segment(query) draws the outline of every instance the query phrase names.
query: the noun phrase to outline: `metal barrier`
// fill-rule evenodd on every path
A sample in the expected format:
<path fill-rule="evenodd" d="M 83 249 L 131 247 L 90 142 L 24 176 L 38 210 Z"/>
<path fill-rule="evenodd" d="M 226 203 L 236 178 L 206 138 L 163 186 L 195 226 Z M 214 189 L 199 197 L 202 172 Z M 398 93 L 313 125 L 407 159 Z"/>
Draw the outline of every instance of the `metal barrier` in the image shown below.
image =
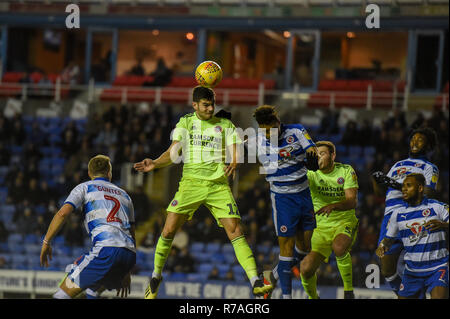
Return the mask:
<path fill-rule="evenodd" d="M 220 88 L 214 89 L 216 96 L 216 103 L 224 107 L 233 105 L 253 106 L 273 103 L 282 99 L 292 103 L 292 107 L 328 107 L 332 109 L 343 107 L 373 109 L 384 109 L 389 108 L 394 109 L 400 106 L 406 111 L 409 105 L 423 98 L 409 92 L 409 87 L 406 85 L 403 91 L 397 91 L 395 84 L 392 91 L 375 92 L 370 84 L 366 91 L 329 91 L 301 92 L 296 85 L 293 91 L 273 90 L 266 90 L 261 82 L 258 89 L 234 89 Z M 88 85 L 73 85 L 63 84 L 59 80 L 54 84 L 0 83 L 0 97 L 13 97 L 25 101 L 36 98 L 46 98 L 57 102 L 75 97 L 80 100 L 89 103 L 104 101 L 112 101 L 124 104 L 136 102 L 151 102 L 157 105 L 164 103 L 190 105 L 192 101 L 191 88 L 168 87 L 105 86 L 96 85 L 92 79 Z M 449 93 L 427 94 L 430 106 L 440 105 L 443 111 L 447 111 Z"/>

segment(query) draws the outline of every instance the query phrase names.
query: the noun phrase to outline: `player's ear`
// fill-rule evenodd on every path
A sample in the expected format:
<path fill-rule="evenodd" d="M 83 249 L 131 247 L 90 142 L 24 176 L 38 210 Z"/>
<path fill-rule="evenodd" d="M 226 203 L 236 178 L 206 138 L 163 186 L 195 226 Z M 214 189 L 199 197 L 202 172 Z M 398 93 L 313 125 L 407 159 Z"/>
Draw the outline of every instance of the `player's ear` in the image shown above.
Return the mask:
<path fill-rule="evenodd" d="M 198 103 L 196 102 L 192 102 L 192 106 L 196 112 L 198 109 Z"/>

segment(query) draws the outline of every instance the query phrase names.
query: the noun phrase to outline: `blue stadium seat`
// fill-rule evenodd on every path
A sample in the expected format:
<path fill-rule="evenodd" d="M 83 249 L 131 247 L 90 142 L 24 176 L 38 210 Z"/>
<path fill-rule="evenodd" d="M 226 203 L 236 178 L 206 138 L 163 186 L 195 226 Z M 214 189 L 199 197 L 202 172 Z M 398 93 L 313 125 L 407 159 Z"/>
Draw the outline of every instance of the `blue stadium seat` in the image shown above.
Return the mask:
<path fill-rule="evenodd" d="M 279 246 L 275 245 L 272 249 L 271 253 L 276 255 L 277 256 L 278 256 L 280 251 Z"/>
<path fill-rule="evenodd" d="M 361 156 L 363 148 L 361 146 L 351 145 L 353 146 L 349 146 L 348 151 L 348 155 L 351 157 L 356 158 Z"/>
<path fill-rule="evenodd" d="M 33 234 L 27 234 L 26 236 L 25 234 L 24 242 L 27 244 L 35 244 L 39 243 L 39 237 L 37 235 Z"/>
<path fill-rule="evenodd" d="M 230 265 L 232 265 L 237 262 L 237 261 L 236 257 L 234 253 L 230 254 L 231 253 L 226 253 L 225 255 L 224 253 L 225 262 Z"/>
<path fill-rule="evenodd" d="M 221 244 L 220 243 L 210 242 L 212 243 L 207 243 L 205 248 L 207 252 L 212 253 L 218 252 L 221 248 Z"/>
<path fill-rule="evenodd" d="M 173 280 L 185 281 L 187 276 L 185 273 L 179 272 L 174 272 L 170 275 L 170 279 Z"/>
<path fill-rule="evenodd" d="M 208 274 L 200 273 L 188 273 L 186 277 L 186 280 L 191 281 L 202 281 L 207 280 L 208 276 Z M 138 274 L 142 275 L 141 273 Z"/>
<path fill-rule="evenodd" d="M 245 272 L 243 268 L 239 265 L 234 265 L 236 266 L 232 266 L 232 270 L 236 281 L 245 281 L 245 280 L 247 277 Z"/>
<path fill-rule="evenodd" d="M 376 151 L 375 147 L 369 146 L 365 146 L 363 152 L 364 152 L 364 156 L 367 157 L 373 157 L 375 155 Z"/>
<path fill-rule="evenodd" d="M 230 265 L 226 264 L 217 264 L 216 267 L 218 268 L 219 272 L 219 276 L 222 277 L 226 274 L 231 267 Z"/>
<path fill-rule="evenodd" d="M 25 244 L 24 247 L 25 251 L 27 255 L 37 255 L 39 256 L 41 249 L 41 245 L 35 244 Z"/>
<path fill-rule="evenodd" d="M 33 270 L 33 269 L 38 270 L 43 270 L 43 267 L 40 266 L 40 259 L 39 255 L 35 255 L 33 256 L 29 256 L 27 259 L 27 263 L 28 269 Z"/>
<path fill-rule="evenodd" d="M 17 265 L 26 265 L 27 263 L 28 257 L 25 255 L 16 253 L 12 255 L 12 264 L 15 265 L 14 267 Z"/>
<path fill-rule="evenodd" d="M 0 258 L 3 258 L 6 262 L 6 264 L 10 264 L 12 262 L 12 258 L 13 254 L 4 253 L 0 253 Z"/>
<path fill-rule="evenodd" d="M 212 259 L 211 261 L 216 264 L 220 264 L 226 262 L 226 260 L 224 256 L 224 254 L 219 251 L 220 252 L 217 252 L 213 254 L 212 255 Z"/>
<path fill-rule="evenodd" d="M 87 254 L 87 249 L 85 249 L 81 247 L 73 247 L 72 250 L 72 255 L 74 259 L 74 260 L 79 257 L 85 254 L 86 252 Z"/>
<path fill-rule="evenodd" d="M 23 237 L 21 234 L 13 233 L 8 236 L 8 243 L 13 243 L 17 244 L 18 243 L 22 243 L 24 238 Z"/>
<path fill-rule="evenodd" d="M 0 214 L 5 215 L 9 215 L 13 216 L 15 212 L 15 207 L 14 205 L 4 204 L 3 206 L 3 203 L 0 207 Z"/>
<path fill-rule="evenodd" d="M 266 255 L 270 254 L 271 246 L 265 245 L 258 245 L 257 247 L 257 251 L 258 253 L 262 253 Z"/>
<path fill-rule="evenodd" d="M 16 145 L 12 145 L 10 148 L 12 154 L 14 155 L 19 154 L 19 155 L 22 154 L 23 150 L 23 147 L 21 146 Z"/>
<path fill-rule="evenodd" d="M 9 247 L 7 243 L 0 243 L 0 253 L 8 253 L 9 251 Z"/>
<path fill-rule="evenodd" d="M 226 243 L 222 245 L 222 253 L 226 254 L 230 254 L 230 253 L 234 254 L 234 249 L 231 243 Z"/>
<path fill-rule="evenodd" d="M 205 244 L 202 242 L 193 242 L 190 247 L 190 252 L 203 252 L 204 248 L 205 248 Z"/>
<path fill-rule="evenodd" d="M 212 259 L 212 254 L 208 252 L 193 252 L 195 253 L 190 253 L 198 260 L 196 261 L 203 262 L 210 262 Z"/>
<path fill-rule="evenodd" d="M 200 263 L 198 267 L 197 272 L 204 273 L 205 273 L 209 274 L 214 267 L 215 266 L 211 263 Z"/>
<path fill-rule="evenodd" d="M 342 156 L 346 156 L 347 154 L 347 146 L 339 144 L 338 145 L 334 145 L 336 146 L 336 150 L 337 156 L 342 157 Z"/>

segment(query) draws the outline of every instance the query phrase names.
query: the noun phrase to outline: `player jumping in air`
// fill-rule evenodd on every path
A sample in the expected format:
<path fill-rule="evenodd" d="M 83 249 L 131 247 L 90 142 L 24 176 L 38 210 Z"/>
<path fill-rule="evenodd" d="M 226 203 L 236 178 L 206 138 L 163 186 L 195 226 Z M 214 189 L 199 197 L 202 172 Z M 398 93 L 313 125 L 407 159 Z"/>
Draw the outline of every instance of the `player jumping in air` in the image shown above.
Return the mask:
<path fill-rule="evenodd" d="M 446 239 L 446 233 L 449 229 L 449 205 L 427 198 L 424 194 L 426 180 L 423 174 L 411 173 L 404 179 L 402 187 L 402 197 L 405 203 L 394 208 L 391 213 L 385 236 L 377 248 L 376 253 L 382 259 L 390 248 L 399 238 L 402 242 L 405 252 L 405 270 L 397 294 L 400 299 L 408 299 L 419 298 L 424 290 L 429 291 L 432 299 L 448 299 L 448 245 Z"/>
<path fill-rule="evenodd" d="M 67 299 L 74 298 L 84 290 L 88 290 L 87 296 L 95 296 L 104 289 L 117 289 L 117 295 L 127 296 L 130 290 L 130 272 L 136 261 L 136 253 L 134 229 L 134 209 L 130 196 L 123 190 L 111 183 L 112 175 L 112 168 L 109 157 L 102 155 L 97 155 L 88 162 L 88 174 L 91 180 L 78 185 L 73 189 L 61 208 L 55 215 L 43 240 L 40 257 L 41 266 L 49 266 L 48 258 L 52 260 L 52 252 L 51 241 L 61 229 L 70 214 L 74 209 L 83 208 L 84 214 L 84 223 L 87 231 L 91 237 L 93 246 L 89 253 L 78 259 L 75 264 L 62 281 L 59 290 L 52 296 L 57 299 Z"/>
<path fill-rule="evenodd" d="M 438 168 L 428 160 L 430 154 L 433 150 L 437 142 L 436 134 L 431 128 L 420 128 L 413 131 L 410 136 L 410 142 L 409 157 L 394 164 L 386 176 L 381 172 L 375 172 L 373 175 L 374 179 L 373 186 L 376 193 L 381 195 L 385 192 L 386 196 L 385 203 L 385 212 L 380 231 L 378 244 L 382 241 L 386 234 L 388 222 L 391 216 L 393 210 L 403 204 L 401 188 L 401 184 L 408 175 L 412 173 L 420 173 L 425 177 L 426 183 L 424 191 L 429 198 L 433 198 L 439 174 Z M 399 290 L 402 279 L 397 272 L 397 265 L 400 254 L 403 249 L 401 240 L 397 240 L 391 245 L 389 250 L 385 252 L 381 258 L 381 271 L 386 280 L 390 285 L 396 294 Z"/>
<path fill-rule="evenodd" d="M 224 228 L 228 237 L 232 244 L 238 261 L 245 271 L 252 285 L 254 296 L 261 296 L 272 290 L 272 285 L 264 285 L 263 281 L 258 278 L 256 263 L 252 252 L 245 238 L 241 224 L 239 212 L 228 183 L 227 177 L 235 174 L 235 170 L 237 166 L 237 144 L 241 142 L 230 119 L 214 117 L 215 99 L 214 90 L 198 86 L 193 89 L 193 107 L 195 111 L 182 117 L 177 124 L 172 136 L 173 143 L 160 157 L 154 160 L 147 158 L 133 166 L 138 172 L 149 172 L 155 169 L 170 165 L 177 160 L 177 155 L 182 152 L 184 164 L 183 169 L 183 175 L 177 192 L 168 207 L 166 220 L 160 237 L 156 245 L 153 274 L 145 295 L 145 299 L 155 299 L 162 279 L 162 271 L 171 248 L 172 242 L 176 233 L 186 221 L 191 219 L 198 207 L 203 204 L 208 208 L 215 218 L 219 226 Z M 225 164 L 227 152 L 233 155 L 229 165 Z"/>
<path fill-rule="evenodd" d="M 357 176 L 353 168 L 349 165 L 335 162 L 336 154 L 336 149 L 333 143 L 328 141 L 320 141 L 316 143 L 318 149 L 319 163 L 319 171 L 308 171 L 309 185 L 316 215 L 317 228 L 314 230 L 311 241 L 311 251 L 302 261 L 300 265 L 300 271 L 302 284 L 310 299 L 318 299 L 316 271 L 323 261 L 327 262 L 333 250 L 336 257 L 337 266 L 344 284 L 344 299 L 354 299 L 352 280 L 352 263 L 350 250 L 356 239 L 359 222 L 355 214 L 355 209 L 357 205 L 358 183 Z"/>
<path fill-rule="evenodd" d="M 270 193 L 272 205 L 272 216 L 280 249 L 279 261 L 276 267 L 271 271 L 264 271 L 265 282 L 274 285 L 279 280 L 281 287 L 283 299 L 292 299 L 292 289 L 291 268 L 299 263 L 304 256 L 309 252 L 311 244 L 311 236 L 316 225 L 310 191 L 308 186 L 307 167 L 311 164 L 310 155 L 316 153 L 315 145 L 302 125 L 298 124 L 290 124 L 286 125 L 281 122 L 273 106 L 264 105 L 255 109 L 254 116 L 260 128 L 265 130 L 265 135 L 259 134 L 252 141 L 249 137 L 248 148 L 256 147 L 259 160 L 263 167 L 266 174 L 266 178 L 270 185 Z M 271 130 L 278 134 L 273 146 L 271 139 Z M 295 234 L 301 239 L 295 244 Z M 314 163 L 317 167 L 317 156 Z"/>

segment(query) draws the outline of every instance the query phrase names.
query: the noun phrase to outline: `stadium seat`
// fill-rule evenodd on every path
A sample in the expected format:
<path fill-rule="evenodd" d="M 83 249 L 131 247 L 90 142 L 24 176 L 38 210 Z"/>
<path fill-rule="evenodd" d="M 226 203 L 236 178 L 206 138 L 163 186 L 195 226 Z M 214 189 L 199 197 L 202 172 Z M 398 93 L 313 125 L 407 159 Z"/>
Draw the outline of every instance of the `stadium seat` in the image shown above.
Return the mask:
<path fill-rule="evenodd" d="M 221 243 L 211 242 L 206 244 L 205 251 L 211 253 L 211 254 L 214 253 L 219 252 L 221 248 Z"/>
<path fill-rule="evenodd" d="M 39 256 L 41 249 L 41 245 L 37 244 L 25 244 L 24 247 L 25 251 L 27 255 L 37 255 Z"/>
<path fill-rule="evenodd" d="M 37 235 L 33 234 L 27 234 L 26 236 L 25 234 L 24 242 L 27 244 L 35 244 L 39 243 L 39 237 Z"/>
<path fill-rule="evenodd" d="M 198 265 L 198 267 L 197 272 L 204 273 L 205 273 L 209 274 L 214 267 L 215 266 L 211 263 L 202 263 Z"/>
<path fill-rule="evenodd" d="M 193 252 L 203 252 L 205 245 L 204 243 L 200 242 L 193 242 L 190 247 L 190 251 Z"/>
<path fill-rule="evenodd" d="M 212 255 L 212 261 L 216 264 L 220 264 L 225 262 L 226 260 L 224 256 L 224 254 L 219 251 L 218 251 Z"/>
<path fill-rule="evenodd" d="M 187 274 L 186 273 L 178 272 L 172 272 L 174 273 L 170 274 L 170 280 L 174 280 L 185 281 L 187 277 Z"/>
<path fill-rule="evenodd" d="M 222 250 L 221 248 L 222 253 L 227 254 L 234 254 L 234 248 L 232 244 L 230 243 L 226 243 L 222 245 Z"/>
<path fill-rule="evenodd" d="M 203 281 L 207 280 L 208 276 L 208 274 L 200 273 L 188 273 L 186 277 L 186 280 L 191 281 Z"/>
<path fill-rule="evenodd" d="M 232 271 L 234 275 L 236 281 L 244 281 L 247 277 L 245 272 L 241 265 L 234 265 L 236 266 L 232 266 Z"/>
<path fill-rule="evenodd" d="M 24 238 L 23 237 L 21 234 L 13 233 L 8 236 L 8 243 L 11 244 L 11 243 L 16 244 L 20 244 L 22 243 Z"/>

